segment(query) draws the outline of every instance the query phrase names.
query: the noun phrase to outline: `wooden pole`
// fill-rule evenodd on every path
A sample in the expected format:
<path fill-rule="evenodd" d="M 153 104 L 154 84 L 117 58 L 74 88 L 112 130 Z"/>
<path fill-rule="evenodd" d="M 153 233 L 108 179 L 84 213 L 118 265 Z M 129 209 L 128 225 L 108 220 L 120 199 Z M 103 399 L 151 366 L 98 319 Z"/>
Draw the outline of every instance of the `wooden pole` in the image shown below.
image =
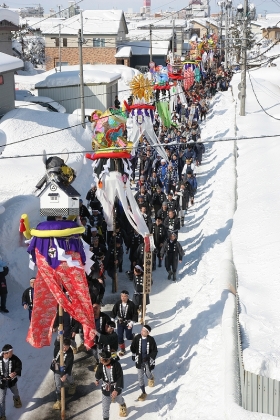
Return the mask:
<path fill-rule="evenodd" d="M 117 260 L 116 234 L 116 210 L 114 205 L 113 210 L 113 229 L 114 247 L 114 275 L 112 285 L 112 293 L 116 293 L 117 291 L 117 281 L 118 283 L 117 274 L 117 265 L 115 264 L 116 258 Z"/>
<path fill-rule="evenodd" d="M 59 303 L 59 329 L 60 349 L 60 369 L 64 366 L 64 362 L 63 343 L 63 308 Z M 65 391 L 64 382 L 61 382 L 61 420 L 65 420 Z"/>
<path fill-rule="evenodd" d="M 145 323 L 146 311 L 146 294 L 151 292 L 152 272 L 152 254 L 150 244 L 150 240 L 151 234 L 147 234 L 144 238 L 144 264 L 143 285 L 143 301 L 142 314 L 142 318 L 141 322 L 144 326 Z"/>

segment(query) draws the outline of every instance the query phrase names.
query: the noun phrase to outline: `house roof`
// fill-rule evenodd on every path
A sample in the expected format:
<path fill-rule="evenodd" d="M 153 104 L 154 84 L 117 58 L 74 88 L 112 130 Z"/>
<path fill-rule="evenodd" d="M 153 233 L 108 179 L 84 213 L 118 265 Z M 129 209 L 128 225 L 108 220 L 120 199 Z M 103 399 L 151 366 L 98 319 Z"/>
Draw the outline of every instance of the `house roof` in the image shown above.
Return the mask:
<path fill-rule="evenodd" d="M 25 66 L 24 65 L 23 61 L 17 58 L 4 53 L 1 53 L 0 51 L 0 73 L 8 72 L 9 71 L 13 71 L 21 68 Z"/>
<path fill-rule="evenodd" d="M 127 41 L 124 45 L 120 45 L 120 47 L 125 47 L 123 46 L 130 47 L 131 49 L 132 55 L 136 56 L 139 55 L 149 55 L 150 53 L 150 41 Z M 153 41 L 152 46 L 152 52 L 153 56 L 163 56 L 168 54 L 170 43 L 170 41 Z"/>
<path fill-rule="evenodd" d="M 19 14 L 15 12 L 8 9 L 9 8 L 4 8 L 0 7 L 0 22 L 5 20 L 11 23 L 16 26 L 20 25 L 19 24 Z"/>
<path fill-rule="evenodd" d="M 127 46 L 119 48 L 118 52 L 115 54 L 115 58 L 127 58 L 131 57 L 132 53 L 132 48 L 130 46 Z"/>
<path fill-rule="evenodd" d="M 64 192 L 70 197 L 78 197 L 82 196 L 71 186 L 73 185 L 66 185 L 61 182 L 48 182 L 45 186 L 45 187 L 38 195 L 38 197 L 42 196 L 45 191 L 49 188 L 50 184 L 54 183 Z"/>
<path fill-rule="evenodd" d="M 209 24 L 213 26 L 218 27 L 219 23 L 215 20 L 210 18 L 194 18 L 190 19 L 191 24 L 192 23 L 195 22 L 202 26 L 206 28 L 210 25 Z"/>
<path fill-rule="evenodd" d="M 123 22 L 125 28 L 125 32 L 128 33 L 126 22 L 123 11 L 121 10 L 85 10 L 83 13 L 83 35 L 117 35 L 120 28 L 121 22 Z M 78 31 L 81 27 L 80 22 L 80 15 L 76 15 L 66 20 L 61 24 L 61 35 L 77 35 Z M 59 34 L 59 25 L 44 31 L 43 34 Z"/>
<path fill-rule="evenodd" d="M 34 88 L 45 88 L 49 87 L 56 88 L 64 86 L 75 86 L 80 84 L 79 70 L 74 70 L 70 71 L 65 71 L 54 73 L 46 77 L 46 79 L 36 84 Z M 111 83 L 120 79 L 121 75 L 116 72 L 111 72 L 97 69 L 95 70 L 84 70 L 83 72 L 84 84 L 90 85 L 94 85 L 106 84 Z"/>

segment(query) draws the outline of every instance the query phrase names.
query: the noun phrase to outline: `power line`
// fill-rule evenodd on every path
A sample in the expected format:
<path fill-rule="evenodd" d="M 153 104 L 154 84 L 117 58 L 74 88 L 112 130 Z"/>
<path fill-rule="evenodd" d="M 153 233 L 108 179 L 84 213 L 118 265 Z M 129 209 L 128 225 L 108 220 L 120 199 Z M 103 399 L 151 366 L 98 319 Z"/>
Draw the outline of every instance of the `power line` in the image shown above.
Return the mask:
<path fill-rule="evenodd" d="M 217 143 L 235 141 L 254 140 L 268 138 L 273 138 L 280 137 L 280 134 L 276 134 L 272 135 L 267 135 L 248 137 L 240 137 L 224 138 L 208 140 L 203 140 L 203 144 L 213 143 Z M 94 150 L 82 150 L 78 151 L 56 152 L 47 153 L 47 155 L 63 155 L 87 153 L 94 153 Z M 40 157 L 44 154 L 30 154 L 28 155 L 4 156 L 0 156 L 0 160 L 5 159 L 13 159 L 33 157 Z M 163 143 L 156 145 L 152 145 L 151 148 L 163 147 L 178 146 L 183 143 L 174 143 L 172 142 L 167 144 Z M 108 148 L 104 149 L 100 148 L 97 152 L 108 151 Z M 144 148 L 147 146 L 139 146 L 136 148 Z"/>
<path fill-rule="evenodd" d="M 257 101 L 257 102 L 265 114 L 274 119 L 280 121 L 280 118 L 277 118 L 270 114 L 264 109 L 259 100 L 254 89 L 251 78 L 249 70 L 248 72 L 249 78 L 252 89 L 252 90 Z"/>

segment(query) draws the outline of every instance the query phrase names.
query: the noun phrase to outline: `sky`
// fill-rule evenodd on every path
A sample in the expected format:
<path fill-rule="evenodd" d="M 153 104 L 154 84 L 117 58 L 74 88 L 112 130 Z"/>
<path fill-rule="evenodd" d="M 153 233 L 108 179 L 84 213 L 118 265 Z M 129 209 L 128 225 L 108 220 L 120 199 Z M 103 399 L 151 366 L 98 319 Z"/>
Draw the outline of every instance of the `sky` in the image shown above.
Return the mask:
<path fill-rule="evenodd" d="M 126 11 L 130 8 L 135 12 L 139 11 L 141 6 L 143 5 L 143 0 L 120 0 L 119 1 L 113 0 L 95 0 L 93 3 L 92 0 L 82 0 L 79 4 L 83 10 L 95 8 L 103 9 L 120 8 Z M 66 8 L 69 2 L 65 0 L 38 0 L 38 3 L 31 3 L 31 0 L 22 0 L 12 1 L 6 0 L 5 2 L 8 6 L 13 8 L 18 7 L 23 7 L 34 6 L 40 3 L 44 8 L 46 13 L 48 13 L 50 8 L 58 9 L 58 4 L 62 8 Z M 188 5 L 188 1 L 184 0 L 151 0 L 152 4 L 152 11 L 166 10 L 175 11 L 183 8 Z M 259 14 L 270 13 L 280 12 L 280 0 L 257 0 L 253 2 L 255 5 Z M 211 13 L 218 12 L 217 0 L 210 0 Z M 243 2 L 243 0 L 233 0 L 233 6 Z M 79 0 L 76 1 L 78 4 Z"/>

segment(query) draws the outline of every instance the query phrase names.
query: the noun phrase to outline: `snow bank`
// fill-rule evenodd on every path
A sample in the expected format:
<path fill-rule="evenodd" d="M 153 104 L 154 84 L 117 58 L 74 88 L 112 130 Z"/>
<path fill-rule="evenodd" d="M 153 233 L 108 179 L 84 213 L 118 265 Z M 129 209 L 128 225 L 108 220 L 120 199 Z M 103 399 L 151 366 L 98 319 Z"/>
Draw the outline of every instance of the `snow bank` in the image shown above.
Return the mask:
<path fill-rule="evenodd" d="M 242 332 L 244 362 L 245 370 L 280 381 L 280 329 L 279 325 L 280 313 L 279 297 L 280 259 L 279 234 L 280 230 L 280 197 L 278 193 L 279 187 L 279 158 L 280 148 L 279 137 L 272 137 L 279 134 L 280 105 L 279 70 L 272 67 L 250 72 L 254 92 L 247 76 L 246 118 L 237 115 L 238 137 L 252 137 L 250 140 L 241 140 L 237 142 L 238 146 L 237 172 L 238 176 L 238 206 L 235 214 L 232 233 L 233 243 L 234 260 L 238 275 L 241 309 L 240 320 Z M 240 75 L 235 75 L 232 82 L 234 94 L 237 98 L 237 86 L 240 81 Z M 263 137 L 258 139 L 254 137 Z"/>

